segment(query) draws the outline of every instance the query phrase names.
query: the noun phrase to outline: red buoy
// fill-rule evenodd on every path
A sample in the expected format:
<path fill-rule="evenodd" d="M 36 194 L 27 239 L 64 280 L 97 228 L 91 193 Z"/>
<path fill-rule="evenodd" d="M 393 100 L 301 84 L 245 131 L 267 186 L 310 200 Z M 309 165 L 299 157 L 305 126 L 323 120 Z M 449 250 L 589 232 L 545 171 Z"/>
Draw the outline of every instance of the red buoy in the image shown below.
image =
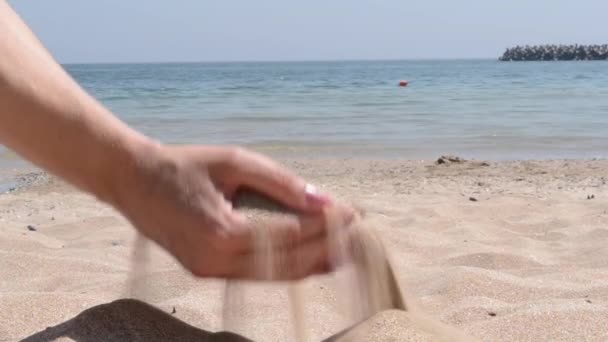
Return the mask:
<path fill-rule="evenodd" d="M 407 87 L 409 83 L 407 80 L 402 80 L 400 81 L 399 82 L 399 86 L 402 87 Z"/>

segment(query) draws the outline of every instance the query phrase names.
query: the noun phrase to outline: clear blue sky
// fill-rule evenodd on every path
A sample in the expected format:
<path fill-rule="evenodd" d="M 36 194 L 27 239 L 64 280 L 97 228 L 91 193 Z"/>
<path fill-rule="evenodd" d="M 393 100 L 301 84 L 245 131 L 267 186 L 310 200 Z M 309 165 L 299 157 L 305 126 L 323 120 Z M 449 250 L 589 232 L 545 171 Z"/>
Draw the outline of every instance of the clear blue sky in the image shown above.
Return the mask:
<path fill-rule="evenodd" d="M 608 43 L 608 0 L 328 0 L 146 0 L 9 0 L 61 63 L 80 62 L 208 61 L 245 60 L 405 59 L 428 58 L 495 58 L 508 46 L 519 44 L 554 43 Z"/>

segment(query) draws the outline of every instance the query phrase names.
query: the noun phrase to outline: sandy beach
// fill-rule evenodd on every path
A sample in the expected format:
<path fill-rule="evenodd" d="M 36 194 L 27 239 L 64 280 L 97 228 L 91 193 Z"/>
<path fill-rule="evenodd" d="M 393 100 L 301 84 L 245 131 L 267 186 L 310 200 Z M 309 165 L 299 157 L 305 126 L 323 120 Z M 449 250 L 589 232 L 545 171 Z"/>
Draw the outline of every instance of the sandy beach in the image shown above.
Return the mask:
<path fill-rule="evenodd" d="M 402 286 L 428 314 L 484 341 L 608 341 L 608 160 L 572 160 L 491 162 L 473 161 L 455 162 L 339 159 L 311 160 L 283 160 L 286 164 L 319 187 L 363 207 L 386 243 Z M 223 296 L 223 281 L 194 279 L 162 251 L 154 247 L 145 290 L 139 300 L 125 300 L 134 233 L 128 223 L 112 209 L 50 177 L 28 175 L 28 186 L 0 195 L 0 341 L 150 341 L 293 341 L 286 290 L 280 285 L 251 285 L 240 313 L 243 323 L 231 333 L 220 333 Z M 307 322 L 312 340 L 321 341 L 347 328 L 335 297 L 332 278 L 325 276 L 307 280 Z M 378 314 L 365 322 L 368 341 L 429 341 L 433 338 L 413 325 L 405 312 L 390 311 Z"/>

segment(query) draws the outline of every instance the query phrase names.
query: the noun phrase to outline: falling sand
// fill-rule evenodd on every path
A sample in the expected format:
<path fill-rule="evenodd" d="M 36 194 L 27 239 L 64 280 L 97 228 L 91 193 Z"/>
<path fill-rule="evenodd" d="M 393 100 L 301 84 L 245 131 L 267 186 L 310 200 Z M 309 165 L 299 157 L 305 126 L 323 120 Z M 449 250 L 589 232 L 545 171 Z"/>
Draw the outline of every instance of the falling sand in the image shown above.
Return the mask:
<path fill-rule="evenodd" d="M 386 251 L 379 237 L 360 212 L 347 228 L 333 209 L 327 209 L 326 215 L 330 246 L 329 250 L 334 253 L 331 258 L 338 270 L 335 274 L 335 283 L 339 301 L 351 327 L 325 340 L 339 342 L 367 340 L 369 327 L 364 323 L 367 319 L 383 311 L 396 310 L 407 312 L 409 323 L 404 329 L 415 328 L 425 333 L 426 340 L 443 341 L 474 341 L 475 339 L 453 328 L 427 316 L 415 305 L 413 300 L 404 295 L 395 275 Z M 255 265 L 260 278 L 273 279 L 277 271 L 275 264 L 281 265 L 281 253 L 270 247 L 269 231 L 264 228 L 264 220 L 276 215 L 291 215 L 287 210 L 261 196 L 246 191 L 235 201 L 236 207 L 267 211 L 262 215 L 257 215 L 257 225 L 255 237 L 256 258 Z M 223 330 L 228 331 L 239 330 L 244 323 L 240 315 L 246 300 L 247 283 L 234 280 L 227 280 L 225 288 L 223 319 Z M 291 309 L 295 340 L 299 342 L 310 342 L 306 323 L 305 306 L 307 296 L 306 289 L 298 282 L 286 283 Z M 135 242 L 133 253 L 133 266 L 127 290 L 130 297 L 145 297 L 146 285 L 142 280 L 146 272 L 148 241 L 140 235 Z"/>

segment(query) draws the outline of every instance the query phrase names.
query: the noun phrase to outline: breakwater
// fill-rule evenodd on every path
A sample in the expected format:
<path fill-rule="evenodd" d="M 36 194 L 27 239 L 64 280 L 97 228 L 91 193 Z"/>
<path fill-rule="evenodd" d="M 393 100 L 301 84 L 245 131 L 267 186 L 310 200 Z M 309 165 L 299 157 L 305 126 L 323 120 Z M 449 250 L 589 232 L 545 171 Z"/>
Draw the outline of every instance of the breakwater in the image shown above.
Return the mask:
<path fill-rule="evenodd" d="M 499 60 L 504 61 L 559 61 L 582 60 L 608 60 L 608 43 L 601 45 L 553 45 L 517 46 L 506 50 Z"/>

